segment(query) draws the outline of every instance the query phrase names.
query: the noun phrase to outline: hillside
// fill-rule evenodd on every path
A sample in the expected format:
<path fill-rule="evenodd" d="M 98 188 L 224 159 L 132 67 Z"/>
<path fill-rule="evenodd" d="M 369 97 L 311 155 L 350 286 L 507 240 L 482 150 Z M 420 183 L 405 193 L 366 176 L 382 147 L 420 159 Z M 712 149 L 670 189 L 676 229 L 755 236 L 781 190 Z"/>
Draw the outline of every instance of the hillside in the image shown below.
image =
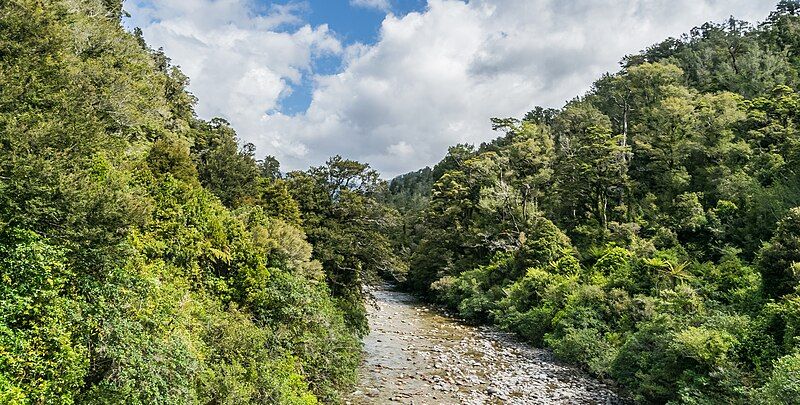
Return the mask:
<path fill-rule="evenodd" d="M 161 51 L 148 48 L 139 31 L 128 33 L 120 26 L 121 1 L 79 0 L 10 0 L 0 7 L 0 279 L 0 402 L 16 404 L 123 403 L 337 403 L 341 391 L 354 384 L 360 353 L 359 338 L 365 331 L 361 278 L 392 260 L 387 241 L 381 242 L 384 225 L 366 221 L 385 212 L 371 197 L 383 184 L 368 166 L 337 158 L 320 167 L 283 176 L 275 158 L 256 159 L 252 145 L 240 145 L 233 129 L 223 119 L 204 121 L 194 115 L 194 97 L 186 91 L 188 80 Z M 356 234 L 374 241 L 368 248 L 354 245 Z"/>
<path fill-rule="evenodd" d="M 623 59 L 621 71 L 598 78 L 590 91 L 558 109 L 535 108 L 523 117 L 491 119 L 500 137 L 479 147 L 457 144 L 433 170 L 405 175 L 392 181 L 390 201 L 405 214 L 405 232 L 396 238 L 410 263 L 406 287 L 449 307 L 471 322 L 496 324 L 598 375 L 615 381 L 638 403 L 795 403 L 800 400 L 800 242 L 800 103 L 800 3 L 783 0 L 766 20 L 755 27 L 733 18 L 720 24 L 709 23 Z M 418 184 L 433 184 L 425 191 Z"/>
<path fill-rule="evenodd" d="M 615 398 L 608 386 L 637 403 L 800 403 L 800 1 L 782 0 L 765 21 L 754 26 L 735 19 L 707 24 L 623 58 L 620 71 L 599 77 L 590 90 L 557 109 L 536 107 L 522 117 L 486 120 L 499 134 L 491 143 L 453 145 L 440 163 L 385 182 L 370 165 L 337 156 L 306 170 L 283 172 L 277 159 L 241 140 L 227 120 L 198 118 L 188 79 L 163 51 L 147 45 L 141 30 L 124 30 L 121 0 L 5 0 L 0 7 L 0 404 L 126 403 L 291 404 L 343 403 L 354 390 L 368 323 L 369 285 L 386 278 L 472 323 L 493 325 L 547 351 L 518 345 L 566 375 L 581 367 L 601 382 L 581 377 L 575 398 L 589 398 L 593 387 L 603 387 L 604 398 Z M 398 329 L 418 321 L 432 334 L 417 340 L 459 341 L 439 326 L 446 325 L 471 339 L 475 332 L 422 307 L 391 301 L 398 292 L 380 292 L 408 318 L 391 320 Z M 473 345 L 489 349 L 510 339 L 481 330 Z M 410 339 L 403 330 L 382 330 L 383 335 Z M 464 357 L 458 365 L 491 369 Z M 477 393 L 485 399 L 499 391 L 493 386 Z M 393 348 L 398 357 L 411 348 L 405 343 Z M 425 359 L 441 366 L 442 353 Z M 549 361 L 551 352 L 571 367 Z M 538 391 L 545 383 L 528 381 Z"/>

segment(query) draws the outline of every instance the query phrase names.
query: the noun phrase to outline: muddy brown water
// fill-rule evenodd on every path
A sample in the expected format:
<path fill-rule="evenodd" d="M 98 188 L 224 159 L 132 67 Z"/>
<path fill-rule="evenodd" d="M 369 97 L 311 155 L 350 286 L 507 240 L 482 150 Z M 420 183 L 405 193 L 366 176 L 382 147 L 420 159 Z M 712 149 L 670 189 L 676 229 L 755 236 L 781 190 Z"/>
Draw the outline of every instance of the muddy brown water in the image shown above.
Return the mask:
<path fill-rule="evenodd" d="M 355 391 L 346 398 L 346 404 L 614 404 L 623 403 L 609 387 L 589 377 L 578 369 L 557 362 L 550 352 L 532 347 L 519 341 L 509 334 L 487 327 L 471 327 L 444 315 L 436 309 L 422 304 L 411 296 L 388 288 L 373 290 L 375 301 L 369 312 L 370 334 L 364 338 L 365 358 L 360 370 L 360 381 Z"/>

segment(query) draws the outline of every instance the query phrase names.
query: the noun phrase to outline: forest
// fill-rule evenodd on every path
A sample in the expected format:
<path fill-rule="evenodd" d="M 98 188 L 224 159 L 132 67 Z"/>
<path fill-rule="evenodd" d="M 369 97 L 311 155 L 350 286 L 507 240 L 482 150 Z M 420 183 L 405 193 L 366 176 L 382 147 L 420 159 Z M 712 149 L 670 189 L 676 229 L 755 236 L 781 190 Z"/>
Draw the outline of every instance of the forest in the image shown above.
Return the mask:
<path fill-rule="evenodd" d="M 619 387 L 621 393 L 637 403 L 744 403 L 787 404 L 800 402 L 800 0 L 782 0 L 763 22 L 753 25 L 735 19 L 707 24 L 623 58 L 620 71 L 599 77 L 590 90 L 557 109 L 536 107 L 523 117 L 486 119 L 499 137 L 482 145 L 453 145 L 439 164 L 386 181 L 370 165 L 339 156 L 303 171 L 283 172 L 277 159 L 242 141 L 226 120 L 198 118 L 188 79 L 162 50 L 149 47 L 140 30 L 127 31 L 120 22 L 124 12 L 120 0 L 0 0 L 0 404 L 130 403 L 287 404 L 339 403 L 357 379 L 370 285 L 384 278 L 456 313 L 468 323 L 495 325 Z"/>
<path fill-rule="evenodd" d="M 275 158 L 256 159 L 253 145 L 241 144 L 230 124 L 220 119 L 205 121 L 194 115 L 195 98 L 185 89 L 189 81 L 162 51 L 147 47 L 140 31 L 126 32 L 120 22 L 122 2 L 113 0 L 13 0 L 0 2 L 0 313 L 0 404 L 126 403 L 130 404 L 239 403 L 292 404 L 336 403 L 342 391 L 353 384 L 360 355 L 359 337 L 365 333 L 363 289 L 366 276 L 398 268 L 388 235 L 396 217 L 375 198 L 386 185 L 369 166 L 337 157 L 308 171 L 282 174 Z"/>
<path fill-rule="evenodd" d="M 496 324 L 603 378 L 614 380 L 633 401 L 644 403 L 753 403 L 784 404 L 800 402 L 800 143 L 800 1 L 781 1 L 765 21 L 755 26 L 735 19 L 701 25 L 679 38 L 671 38 L 623 59 L 620 71 L 600 77 L 589 92 L 556 109 L 537 107 L 521 118 L 495 118 L 490 121 L 501 136 L 478 147 L 455 144 L 437 166 L 401 176 L 391 181 L 388 201 L 402 213 L 403 230 L 394 243 L 410 265 L 403 285 L 452 309 L 467 321 Z"/>

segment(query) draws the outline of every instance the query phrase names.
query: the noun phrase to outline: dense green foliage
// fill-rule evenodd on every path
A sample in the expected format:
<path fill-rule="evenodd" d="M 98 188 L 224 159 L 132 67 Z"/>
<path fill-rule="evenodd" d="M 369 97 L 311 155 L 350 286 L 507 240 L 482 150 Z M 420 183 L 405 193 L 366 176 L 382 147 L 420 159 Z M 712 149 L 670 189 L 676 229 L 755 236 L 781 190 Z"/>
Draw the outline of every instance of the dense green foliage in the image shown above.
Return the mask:
<path fill-rule="evenodd" d="M 339 392 L 354 382 L 364 324 L 361 281 L 395 260 L 385 232 L 391 225 L 391 211 L 377 204 L 372 195 L 385 186 L 365 165 L 333 159 L 331 174 L 343 164 L 349 172 L 326 177 L 322 169 L 294 173 L 285 180 L 274 157 L 257 162 L 252 144 L 240 147 L 235 133 L 224 120 L 203 121 L 193 115 L 194 98 L 185 90 L 188 80 L 161 52 L 148 49 L 139 32 L 128 33 L 120 26 L 121 2 L 94 0 L 10 0 L 0 2 L 0 311 L 0 403 L 40 403 L 282 403 L 305 404 L 338 402 Z M 359 184 L 338 182 L 356 176 Z"/>
<path fill-rule="evenodd" d="M 385 192 L 386 182 L 380 179 L 377 172 L 365 164 L 335 156 L 323 166 L 312 168 L 306 172 L 289 172 L 287 179 L 291 194 L 299 204 L 305 229 L 309 240 L 314 245 L 314 257 L 321 262 L 326 271 L 326 278 L 340 306 L 344 309 L 348 326 L 362 333 L 367 331 L 364 303 L 365 295 L 362 286 L 380 276 L 391 278 L 398 272 L 403 272 L 403 264 L 395 255 L 388 235 L 396 228 L 396 212 L 379 201 L 379 196 Z"/>
<path fill-rule="evenodd" d="M 800 103 L 800 2 L 784 0 L 758 28 L 736 20 L 703 26 L 625 58 L 621 71 L 601 77 L 590 92 L 559 109 L 536 108 L 522 118 L 492 119 L 493 127 L 504 135 L 482 146 L 455 145 L 439 164 L 384 182 L 368 165 L 335 156 L 322 166 L 283 174 L 275 157 L 257 158 L 253 145 L 242 145 L 227 121 L 197 119 L 185 77 L 162 52 L 148 48 L 139 32 L 127 33 L 120 27 L 121 2 L 112 0 L 0 0 L 0 403 L 337 403 L 340 392 L 354 382 L 360 338 L 366 331 L 363 285 L 380 276 L 402 279 L 407 287 L 449 306 L 469 321 L 493 323 L 615 382 L 633 399 L 653 403 L 800 403 Z"/>
<path fill-rule="evenodd" d="M 387 199 L 403 213 L 405 228 L 395 239 L 411 261 L 405 285 L 455 309 L 466 320 L 495 323 L 598 375 L 616 380 L 633 400 L 652 403 L 800 403 L 800 131 L 800 2 L 783 0 L 764 23 L 755 28 L 736 20 L 699 27 L 680 39 L 671 39 L 625 59 L 621 71 L 601 77 L 590 92 L 557 110 L 537 108 L 521 119 L 492 119 L 493 126 L 505 134 L 479 147 L 456 145 L 435 168 L 406 175 L 392 181 Z"/>

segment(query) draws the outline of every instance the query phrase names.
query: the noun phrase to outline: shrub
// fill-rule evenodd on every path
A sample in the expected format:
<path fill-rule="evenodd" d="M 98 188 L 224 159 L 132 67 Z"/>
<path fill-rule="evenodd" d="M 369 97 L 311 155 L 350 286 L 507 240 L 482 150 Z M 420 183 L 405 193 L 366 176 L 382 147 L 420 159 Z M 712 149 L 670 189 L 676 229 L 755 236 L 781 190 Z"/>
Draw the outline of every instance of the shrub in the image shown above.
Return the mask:
<path fill-rule="evenodd" d="M 756 402 L 766 404 L 784 404 L 797 403 L 800 398 L 800 353 L 794 353 L 776 360 L 773 371 L 763 387 L 757 391 Z"/>
<path fill-rule="evenodd" d="M 796 274 L 793 270 L 793 263 L 800 262 L 800 206 L 790 210 L 788 214 L 780 221 L 774 236 L 760 251 L 757 261 L 757 265 L 762 275 L 764 292 L 765 296 L 776 298 L 794 291 L 800 280 L 800 274 Z"/>
<path fill-rule="evenodd" d="M 0 394 L 1 403 L 70 403 L 74 401 L 74 392 L 82 386 L 89 367 L 88 350 L 76 334 L 80 316 L 81 305 L 69 296 L 69 283 L 72 275 L 64 262 L 63 250 L 54 247 L 34 232 L 6 228 L 0 232 Z"/>

